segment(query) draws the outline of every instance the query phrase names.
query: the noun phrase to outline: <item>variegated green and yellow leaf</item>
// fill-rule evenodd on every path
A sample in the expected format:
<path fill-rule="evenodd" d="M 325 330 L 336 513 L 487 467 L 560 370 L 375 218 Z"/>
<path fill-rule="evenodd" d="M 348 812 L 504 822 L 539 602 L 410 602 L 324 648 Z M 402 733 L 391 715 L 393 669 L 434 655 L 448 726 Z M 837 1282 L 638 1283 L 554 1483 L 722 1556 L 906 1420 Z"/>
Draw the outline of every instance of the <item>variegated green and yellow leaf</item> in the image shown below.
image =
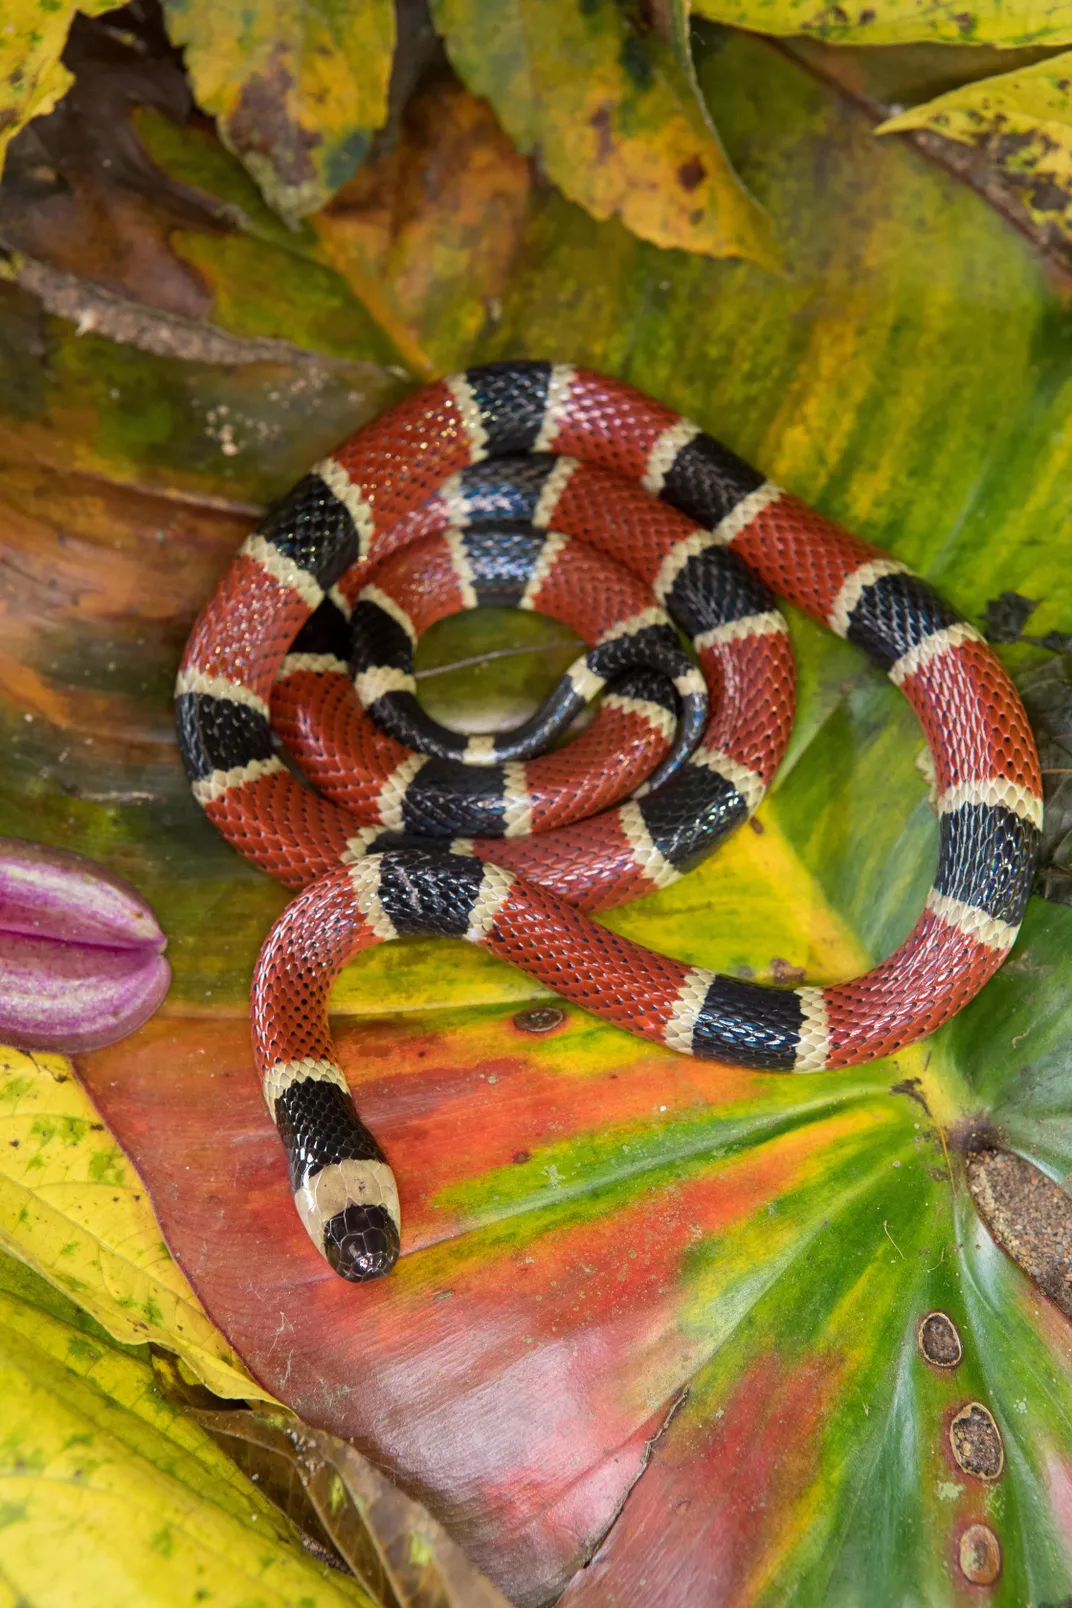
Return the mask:
<path fill-rule="evenodd" d="M 613 0 L 513 0 L 472 5 L 463 0 L 433 0 L 433 17 L 459 74 L 477 95 L 485 96 L 522 153 L 538 152 L 540 164 L 563 193 L 601 220 L 617 216 L 637 235 L 665 247 L 678 247 L 716 257 L 742 256 L 772 267 L 780 257 L 770 221 L 733 172 L 685 67 L 660 35 L 637 33 Z"/>

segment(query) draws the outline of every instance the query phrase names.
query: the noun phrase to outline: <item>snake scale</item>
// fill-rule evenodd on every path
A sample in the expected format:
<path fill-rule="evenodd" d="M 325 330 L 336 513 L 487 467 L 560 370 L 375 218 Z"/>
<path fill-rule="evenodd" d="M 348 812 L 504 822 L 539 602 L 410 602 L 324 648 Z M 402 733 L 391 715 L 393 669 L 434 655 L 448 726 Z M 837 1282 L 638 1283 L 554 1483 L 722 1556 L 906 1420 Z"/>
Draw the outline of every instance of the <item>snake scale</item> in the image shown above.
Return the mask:
<path fill-rule="evenodd" d="M 602 1018 L 680 1052 L 774 1072 L 841 1068 L 891 1053 L 947 1022 L 993 975 L 1014 941 L 1030 889 L 1043 811 L 1037 753 L 1018 694 L 986 642 L 916 575 L 798 501 L 691 423 L 625 384 L 569 365 L 522 360 L 474 368 L 426 387 L 374 419 L 310 471 L 246 540 L 193 626 L 175 692 L 180 747 L 197 802 L 238 851 L 299 892 L 266 939 L 252 983 L 252 1044 L 267 1103 L 286 1149 L 296 1206 L 315 1245 L 339 1274 L 358 1283 L 387 1272 L 400 1252 L 397 1182 L 376 1140 L 359 1119 L 334 1051 L 325 1005 L 336 974 L 359 951 L 402 935 L 435 933 L 476 942 Z M 855 643 L 902 691 L 919 717 L 933 757 L 939 821 L 938 866 L 918 924 L 893 954 L 865 975 L 833 986 L 771 987 L 680 963 L 611 934 L 590 915 L 675 881 L 756 808 L 779 765 L 791 729 L 795 681 L 788 635 L 776 595 Z M 467 739 L 432 722 L 415 698 L 413 644 L 442 615 L 490 602 L 535 609 L 567 622 L 588 646 L 534 717 L 508 734 Z M 600 692 L 596 718 L 567 744 L 549 747 Z M 281 739 L 305 779 L 279 753 Z"/>

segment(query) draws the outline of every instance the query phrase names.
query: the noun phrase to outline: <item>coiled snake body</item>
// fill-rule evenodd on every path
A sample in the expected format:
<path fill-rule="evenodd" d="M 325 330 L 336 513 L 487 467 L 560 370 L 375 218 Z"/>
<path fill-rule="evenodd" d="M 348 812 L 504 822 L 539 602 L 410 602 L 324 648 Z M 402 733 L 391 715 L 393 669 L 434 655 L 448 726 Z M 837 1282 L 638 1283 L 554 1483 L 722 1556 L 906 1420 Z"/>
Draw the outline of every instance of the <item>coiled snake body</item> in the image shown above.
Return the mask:
<path fill-rule="evenodd" d="M 356 1113 L 333 1049 L 325 1003 L 338 970 L 360 950 L 400 935 L 434 932 L 475 941 L 602 1017 L 683 1053 L 779 1072 L 844 1067 L 890 1053 L 946 1022 L 994 974 L 1015 938 L 1027 899 L 1042 820 L 1037 751 L 1017 694 L 989 647 L 919 577 L 800 503 L 690 423 L 625 385 L 571 366 L 519 361 L 471 370 L 430 386 L 375 419 L 314 468 L 247 539 L 193 627 L 176 687 L 179 740 L 196 799 L 236 849 L 300 892 L 270 933 L 253 978 L 254 1057 L 288 1157 L 296 1204 L 315 1245 L 341 1275 L 360 1282 L 389 1270 L 399 1253 L 398 1189 L 383 1153 Z M 787 632 L 772 591 L 856 643 L 902 689 L 920 718 L 934 760 L 940 833 L 937 873 L 918 924 L 892 956 L 864 976 L 831 987 L 772 988 L 681 964 L 611 934 L 588 915 L 672 882 L 756 808 L 780 761 L 792 721 L 794 678 Z M 415 699 L 411 652 L 418 634 L 442 614 L 488 602 L 510 602 L 563 618 L 590 645 L 532 721 L 501 737 L 465 739 L 432 723 Z M 606 686 L 596 719 L 565 748 L 541 751 Z M 292 774 L 273 743 L 272 724 L 317 791 Z M 674 628 L 690 636 L 699 672 Z"/>

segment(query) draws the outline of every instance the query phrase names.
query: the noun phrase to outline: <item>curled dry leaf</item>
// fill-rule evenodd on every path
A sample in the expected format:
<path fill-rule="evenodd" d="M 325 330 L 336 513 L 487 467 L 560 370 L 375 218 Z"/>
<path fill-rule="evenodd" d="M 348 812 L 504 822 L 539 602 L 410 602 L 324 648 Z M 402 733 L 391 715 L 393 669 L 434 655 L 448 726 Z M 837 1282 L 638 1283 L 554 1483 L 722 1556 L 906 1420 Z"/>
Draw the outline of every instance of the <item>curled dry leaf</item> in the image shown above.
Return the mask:
<path fill-rule="evenodd" d="M 185 319 L 201 319 L 212 309 L 209 287 L 175 253 L 170 236 L 175 226 L 220 231 L 235 227 L 236 211 L 195 187 L 170 179 L 150 158 L 136 132 L 133 117 L 147 106 L 174 125 L 184 124 L 193 107 L 179 52 L 169 44 L 158 16 L 128 8 L 99 19 L 75 16 L 63 53 L 63 68 L 75 77 L 68 92 L 48 116 L 40 116 L 11 143 L 0 192 L 2 245 L 118 296 Z M 83 333 L 97 324 L 81 310 L 77 316 Z M 14 270 L 21 275 L 25 266 L 17 257 Z"/>
<path fill-rule="evenodd" d="M 0 838 L 0 1040 L 25 1048 L 77 1052 L 111 1045 L 144 1023 L 162 1002 L 170 982 L 170 968 L 162 953 L 168 942 L 147 904 L 129 884 L 79 855 L 12 838 Z"/>
<path fill-rule="evenodd" d="M 295 1471 L 324 1534 L 381 1608 L 510 1608 L 506 1598 L 470 1562 L 431 1515 L 384 1476 L 346 1442 L 311 1427 L 284 1409 L 196 1410 L 194 1416 L 268 1492 Z"/>

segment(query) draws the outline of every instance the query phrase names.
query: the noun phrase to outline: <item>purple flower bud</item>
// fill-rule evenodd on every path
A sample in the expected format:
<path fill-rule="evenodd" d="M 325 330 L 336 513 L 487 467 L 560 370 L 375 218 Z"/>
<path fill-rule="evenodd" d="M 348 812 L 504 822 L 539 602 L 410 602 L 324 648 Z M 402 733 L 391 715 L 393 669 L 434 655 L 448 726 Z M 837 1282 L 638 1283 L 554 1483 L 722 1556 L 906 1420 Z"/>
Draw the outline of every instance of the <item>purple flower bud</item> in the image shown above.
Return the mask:
<path fill-rule="evenodd" d="M 126 1036 L 148 1019 L 163 1000 L 170 982 L 170 968 L 162 953 L 167 941 L 147 904 L 129 884 L 80 855 L 17 839 L 0 837 L 0 1041 L 24 1048 L 72 1053 L 102 1047 Z"/>

